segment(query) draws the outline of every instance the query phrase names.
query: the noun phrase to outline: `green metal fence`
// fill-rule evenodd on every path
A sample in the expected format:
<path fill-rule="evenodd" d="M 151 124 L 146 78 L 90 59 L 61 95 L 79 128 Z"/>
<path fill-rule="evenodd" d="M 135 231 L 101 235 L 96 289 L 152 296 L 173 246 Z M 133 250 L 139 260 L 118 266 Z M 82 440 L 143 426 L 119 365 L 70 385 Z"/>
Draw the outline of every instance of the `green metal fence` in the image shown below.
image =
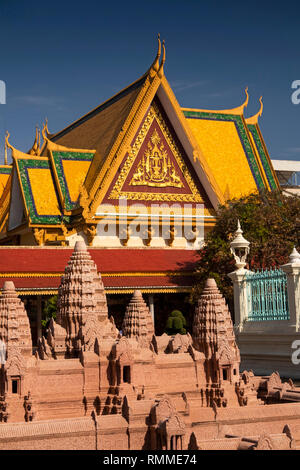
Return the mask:
<path fill-rule="evenodd" d="M 271 269 L 259 271 L 246 275 L 245 281 L 247 286 L 248 308 L 248 321 L 290 320 L 289 313 L 287 291 L 287 278 L 285 273 L 280 269 Z"/>

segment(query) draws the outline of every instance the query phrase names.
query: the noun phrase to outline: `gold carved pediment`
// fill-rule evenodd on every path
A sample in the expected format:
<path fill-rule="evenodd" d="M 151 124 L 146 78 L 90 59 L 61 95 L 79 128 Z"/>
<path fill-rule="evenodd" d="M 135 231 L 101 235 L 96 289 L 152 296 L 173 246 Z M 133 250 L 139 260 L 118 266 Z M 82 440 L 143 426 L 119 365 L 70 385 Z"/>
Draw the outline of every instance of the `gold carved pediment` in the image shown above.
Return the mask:
<path fill-rule="evenodd" d="M 156 104 L 152 103 L 146 116 L 134 141 L 130 147 L 119 174 L 108 194 L 108 199 L 115 199 L 124 198 L 132 200 L 188 202 L 192 203 L 199 202 L 204 202 L 190 173 L 182 155 L 171 133 Z"/>
<path fill-rule="evenodd" d="M 144 153 L 130 182 L 130 185 L 136 186 L 171 187 L 181 188 L 184 186 L 179 175 L 176 171 L 175 167 L 167 153 L 155 128 L 147 146 L 147 150 Z"/>

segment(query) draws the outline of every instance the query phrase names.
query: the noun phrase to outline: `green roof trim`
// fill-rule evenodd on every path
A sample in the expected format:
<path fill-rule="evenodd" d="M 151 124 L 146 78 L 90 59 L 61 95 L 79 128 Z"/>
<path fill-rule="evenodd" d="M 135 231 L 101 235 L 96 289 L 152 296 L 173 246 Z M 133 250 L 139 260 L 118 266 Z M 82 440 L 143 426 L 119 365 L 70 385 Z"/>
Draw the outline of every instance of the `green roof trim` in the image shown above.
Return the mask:
<path fill-rule="evenodd" d="M 10 175 L 12 171 L 12 167 L 10 166 L 9 166 L 3 165 L 5 166 L 0 166 L 0 174 Z"/>
<path fill-rule="evenodd" d="M 29 212 L 30 219 L 32 224 L 47 225 L 55 225 L 63 223 L 64 221 L 68 222 L 67 218 L 62 215 L 51 215 L 53 214 L 42 215 L 38 214 L 35 204 L 28 173 L 28 169 L 48 169 L 51 173 L 51 169 L 49 165 L 49 161 L 45 160 L 41 160 L 37 159 L 23 159 L 15 160 L 18 166 L 20 177 L 22 187 L 24 195 L 27 208 Z M 59 207 L 59 201 L 57 196 L 57 203 Z M 55 184 L 54 187 L 56 192 Z"/>
<path fill-rule="evenodd" d="M 256 124 L 248 124 L 247 126 L 252 135 L 259 154 L 261 161 L 263 167 L 268 181 L 271 189 L 277 189 L 277 185 L 270 165 L 268 156 L 267 155 L 262 141 L 258 130 Z"/>

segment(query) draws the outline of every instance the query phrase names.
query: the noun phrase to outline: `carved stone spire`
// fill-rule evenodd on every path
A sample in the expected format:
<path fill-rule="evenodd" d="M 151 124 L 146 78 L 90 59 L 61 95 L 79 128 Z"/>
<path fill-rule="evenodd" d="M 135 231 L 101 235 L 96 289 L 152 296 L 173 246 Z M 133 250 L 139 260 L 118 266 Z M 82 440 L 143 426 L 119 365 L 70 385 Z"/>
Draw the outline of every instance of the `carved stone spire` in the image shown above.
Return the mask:
<path fill-rule="evenodd" d="M 131 299 L 126 309 L 125 315 L 123 320 L 122 331 L 124 336 L 131 338 L 136 338 L 150 343 L 154 334 L 154 327 L 150 311 L 143 298 L 142 294 L 140 290 L 135 290 Z"/>
<path fill-rule="evenodd" d="M 0 298 L 0 338 L 5 344 L 8 358 L 9 360 L 9 351 L 17 347 L 22 356 L 29 357 L 32 355 L 32 340 L 29 320 L 23 303 L 16 293 L 15 287 L 13 281 L 5 281 L 3 288 L 2 296 Z"/>
<path fill-rule="evenodd" d="M 214 383 L 220 383 L 224 380 L 229 380 L 234 382 L 239 379 L 239 369 L 240 357 L 239 350 L 236 344 L 232 321 L 229 310 L 223 297 L 218 288 L 214 279 L 208 279 L 202 294 L 198 300 L 198 304 L 196 307 L 193 326 L 193 337 L 194 347 L 199 351 L 204 353 L 206 359 L 205 363 L 207 382 Z"/>
<path fill-rule="evenodd" d="M 82 339 L 82 331 L 87 323 L 91 322 L 97 325 L 101 322 L 107 320 L 108 312 L 105 292 L 101 277 L 97 272 L 97 267 L 88 252 L 84 241 L 77 241 L 73 252 L 63 275 L 59 289 L 58 302 L 57 322 L 67 330 L 67 344 L 69 348 L 80 349 L 78 343 L 80 336 Z"/>

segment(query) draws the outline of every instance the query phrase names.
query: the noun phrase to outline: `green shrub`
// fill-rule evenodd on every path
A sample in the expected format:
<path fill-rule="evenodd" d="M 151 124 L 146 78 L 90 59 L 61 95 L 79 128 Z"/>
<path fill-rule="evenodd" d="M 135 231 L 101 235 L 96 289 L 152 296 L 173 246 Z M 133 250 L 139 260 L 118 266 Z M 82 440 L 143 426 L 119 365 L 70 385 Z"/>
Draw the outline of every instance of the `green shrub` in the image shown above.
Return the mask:
<path fill-rule="evenodd" d="M 167 320 L 165 330 L 168 335 L 174 335 L 178 333 L 182 334 L 186 334 L 186 320 L 184 316 L 181 311 L 177 310 L 173 310 L 170 314 Z"/>

